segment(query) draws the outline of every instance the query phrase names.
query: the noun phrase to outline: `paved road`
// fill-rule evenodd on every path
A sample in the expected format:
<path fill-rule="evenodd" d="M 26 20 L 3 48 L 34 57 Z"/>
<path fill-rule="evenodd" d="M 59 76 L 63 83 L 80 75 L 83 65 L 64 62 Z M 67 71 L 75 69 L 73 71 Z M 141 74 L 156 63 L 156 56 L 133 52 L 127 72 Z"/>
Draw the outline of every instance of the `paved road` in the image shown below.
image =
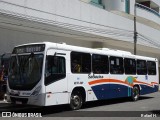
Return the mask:
<path fill-rule="evenodd" d="M 93 119 L 93 117 L 101 117 L 97 119 L 106 119 L 113 119 L 110 117 L 117 117 L 117 119 L 120 117 L 124 117 L 128 120 L 128 119 L 135 120 L 134 116 L 135 117 L 138 117 L 137 119 L 141 119 L 140 117 L 143 116 L 143 117 L 148 115 L 148 117 L 151 115 L 160 117 L 160 92 L 156 92 L 158 93 L 155 93 L 147 95 L 141 97 L 139 101 L 134 102 L 130 101 L 131 100 L 127 98 L 119 99 L 106 100 L 100 101 L 90 102 L 84 105 L 83 108 L 77 111 L 70 111 L 68 105 L 55 106 L 49 107 L 41 107 L 31 106 L 17 105 L 13 105 L 6 103 L 0 103 L 0 117 L 2 112 L 8 112 L 27 113 L 41 113 L 44 118 L 41 119 L 45 119 L 49 120 L 51 118 L 47 118 L 50 117 L 58 119 L 73 120 L 73 119 L 80 120 L 86 117 L 88 117 L 87 120 Z M 157 119 L 159 118 L 155 118 L 153 119 Z M 127 118 L 127 117 L 131 117 L 129 118 Z"/>

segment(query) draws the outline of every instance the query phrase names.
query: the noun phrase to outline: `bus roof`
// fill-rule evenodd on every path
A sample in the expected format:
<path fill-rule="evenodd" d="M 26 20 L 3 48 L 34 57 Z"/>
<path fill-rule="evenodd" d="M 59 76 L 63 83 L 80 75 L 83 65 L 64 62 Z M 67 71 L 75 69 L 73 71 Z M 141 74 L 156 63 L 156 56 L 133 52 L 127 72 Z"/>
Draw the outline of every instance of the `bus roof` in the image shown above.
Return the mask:
<path fill-rule="evenodd" d="M 32 43 L 24 44 L 16 46 L 17 47 L 28 45 L 43 44 L 47 45 L 46 46 L 46 49 L 54 48 L 57 49 L 69 51 L 74 51 L 87 53 L 96 54 L 106 55 L 113 56 L 124 57 L 137 59 L 141 59 L 154 61 L 158 61 L 158 59 L 157 58 L 149 57 L 142 56 L 138 55 L 133 55 L 131 52 L 119 50 L 107 48 L 94 48 L 96 49 L 92 48 L 82 47 L 70 45 L 68 45 L 65 43 L 61 43 L 45 42 L 38 42 L 36 43 Z"/>

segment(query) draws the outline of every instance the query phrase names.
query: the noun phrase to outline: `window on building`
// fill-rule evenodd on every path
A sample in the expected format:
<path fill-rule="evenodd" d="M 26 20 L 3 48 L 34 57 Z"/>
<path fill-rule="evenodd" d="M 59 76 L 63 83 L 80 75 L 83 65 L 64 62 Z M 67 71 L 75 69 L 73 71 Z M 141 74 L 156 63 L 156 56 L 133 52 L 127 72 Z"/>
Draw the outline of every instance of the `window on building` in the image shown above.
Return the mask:
<path fill-rule="evenodd" d="M 90 73 L 91 71 L 91 55 L 88 53 L 73 52 L 71 52 L 71 72 L 74 73 Z"/>
<path fill-rule="evenodd" d="M 147 61 L 147 65 L 148 75 L 156 75 L 156 63 L 152 61 Z"/>
<path fill-rule="evenodd" d="M 136 74 L 136 60 L 134 59 L 125 58 L 124 60 L 125 74 Z"/>
<path fill-rule="evenodd" d="M 129 15 L 130 11 L 130 0 L 125 0 L 125 9 L 126 13 L 128 13 Z"/>
<path fill-rule="evenodd" d="M 102 4 L 102 0 L 91 0 L 91 2 L 90 3 L 95 6 L 100 8 L 104 8 L 104 6 Z"/>
<path fill-rule="evenodd" d="M 92 0 L 90 1 L 97 4 L 101 4 L 102 1 L 100 0 Z"/>
<path fill-rule="evenodd" d="M 146 75 L 147 74 L 147 70 L 146 61 L 144 60 L 137 60 L 137 74 L 140 75 Z"/>
<path fill-rule="evenodd" d="M 147 11 L 152 13 L 158 16 L 159 16 L 159 5 L 156 3 L 150 0 L 146 1 L 140 0 L 136 0 L 136 7 L 138 7 L 144 10 L 148 10 Z"/>
<path fill-rule="evenodd" d="M 123 58 L 119 57 L 115 57 L 111 56 L 110 59 L 110 73 L 113 74 L 123 74 L 124 73 L 123 62 Z"/>
<path fill-rule="evenodd" d="M 108 56 L 100 55 L 93 54 L 92 57 L 92 69 L 94 74 L 107 74 L 109 71 L 109 65 L 108 60 Z"/>

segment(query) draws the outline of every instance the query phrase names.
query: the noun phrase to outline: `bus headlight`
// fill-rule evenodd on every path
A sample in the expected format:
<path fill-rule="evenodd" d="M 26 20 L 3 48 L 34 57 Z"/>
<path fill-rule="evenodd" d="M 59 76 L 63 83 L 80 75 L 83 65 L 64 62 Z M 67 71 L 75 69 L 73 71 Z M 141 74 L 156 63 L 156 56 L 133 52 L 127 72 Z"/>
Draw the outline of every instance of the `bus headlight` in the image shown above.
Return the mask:
<path fill-rule="evenodd" d="M 32 96 L 37 96 L 39 93 L 41 89 L 41 86 L 38 86 L 33 92 L 31 95 Z"/>

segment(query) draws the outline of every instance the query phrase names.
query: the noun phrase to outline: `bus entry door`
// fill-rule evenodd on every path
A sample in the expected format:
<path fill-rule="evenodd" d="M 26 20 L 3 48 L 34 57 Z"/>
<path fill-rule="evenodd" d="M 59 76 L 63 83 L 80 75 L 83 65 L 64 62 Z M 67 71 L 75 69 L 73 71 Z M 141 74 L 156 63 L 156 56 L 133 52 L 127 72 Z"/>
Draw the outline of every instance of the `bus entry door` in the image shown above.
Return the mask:
<path fill-rule="evenodd" d="M 65 51 L 57 50 L 55 50 L 51 49 L 47 51 L 46 61 L 45 74 L 45 79 L 46 93 L 50 93 L 49 97 L 46 96 L 46 101 L 49 101 L 45 103 L 49 105 L 61 104 L 65 104 L 69 102 L 68 95 L 67 87 L 68 87 L 67 83 L 66 66 L 66 55 Z"/>

